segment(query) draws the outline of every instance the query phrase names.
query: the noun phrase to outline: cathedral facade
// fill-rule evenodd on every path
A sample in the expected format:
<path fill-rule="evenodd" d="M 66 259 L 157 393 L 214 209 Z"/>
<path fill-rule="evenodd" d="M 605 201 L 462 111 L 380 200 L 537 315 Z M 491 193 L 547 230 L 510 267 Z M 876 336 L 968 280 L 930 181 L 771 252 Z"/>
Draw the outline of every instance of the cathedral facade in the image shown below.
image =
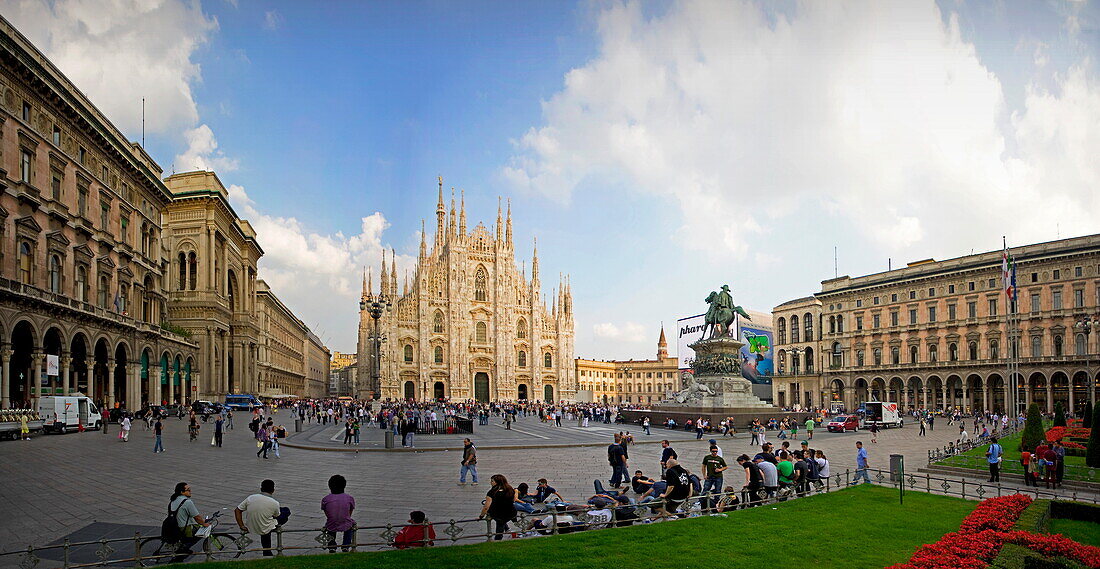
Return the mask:
<path fill-rule="evenodd" d="M 548 306 L 541 293 L 537 246 L 532 259 L 530 280 L 516 265 L 510 206 L 505 219 L 499 205 L 494 232 L 480 223 L 468 232 L 464 200 L 456 213 L 453 194 L 448 214 L 440 181 L 436 216 L 437 226 L 430 250 L 423 230 L 416 268 L 399 291 L 395 262 L 383 260 L 379 286 L 376 293 L 372 277 L 364 276 L 358 343 L 359 393 L 393 399 L 440 399 L 490 401 L 525 400 L 574 401 L 576 391 L 573 300 L 567 278 L 561 278 Z"/>

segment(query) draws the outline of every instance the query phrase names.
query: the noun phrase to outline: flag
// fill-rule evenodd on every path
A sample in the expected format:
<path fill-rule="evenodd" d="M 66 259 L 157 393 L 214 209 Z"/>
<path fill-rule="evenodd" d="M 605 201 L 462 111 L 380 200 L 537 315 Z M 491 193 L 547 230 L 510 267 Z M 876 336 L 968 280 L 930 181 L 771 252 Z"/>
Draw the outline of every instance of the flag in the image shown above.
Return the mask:
<path fill-rule="evenodd" d="M 122 312 L 121 311 L 121 299 L 119 293 L 116 292 L 116 295 L 114 299 L 114 305 L 116 313 Z"/>
<path fill-rule="evenodd" d="M 1016 263 L 1014 257 L 1011 260 L 1011 272 L 1010 283 L 1008 289 L 1008 295 L 1009 299 L 1015 301 L 1017 292 L 1016 279 Z"/>
<path fill-rule="evenodd" d="M 1002 252 L 1002 285 L 1007 297 L 1011 300 L 1012 295 L 1011 290 L 1009 258 L 1007 247 L 1006 245 Z"/>

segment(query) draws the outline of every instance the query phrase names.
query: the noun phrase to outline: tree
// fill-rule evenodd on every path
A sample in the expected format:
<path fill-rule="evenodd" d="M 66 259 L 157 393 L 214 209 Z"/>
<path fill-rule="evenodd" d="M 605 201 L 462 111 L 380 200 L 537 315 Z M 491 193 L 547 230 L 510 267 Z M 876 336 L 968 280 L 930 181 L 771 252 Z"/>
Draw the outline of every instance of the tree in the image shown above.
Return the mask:
<path fill-rule="evenodd" d="M 1086 401 L 1085 404 L 1083 417 L 1082 426 L 1086 428 L 1091 428 L 1093 424 L 1092 420 L 1093 418 L 1093 406 L 1091 401 Z"/>
<path fill-rule="evenodd" d="M 1037 403 L 1032 403 L 1028 408 L 1024 429 L 1021 436 L 1021 449 L 1034 450 L 1036 446 L 1045 440 L 1045 433 L 1043 429 L 1040 411 Z"/>
<path fill-rule="evenodd" d="M 1066 418 L 1065 411 L 1060 401 L 1055 404 L 1055 415 L 1054 419 L 1053 426 L 1058 427 L 1066 427 Z"/>
<path fill-rule="evenodd" d="M 1086 458 L 1086 465 L 1090 467 L 1100 467 L 1100 428 L 1096 428 L 1100 423 L 1100 405 L 1094 405 L 1091 423 L 1093 426 L 1087 443 Z"/>

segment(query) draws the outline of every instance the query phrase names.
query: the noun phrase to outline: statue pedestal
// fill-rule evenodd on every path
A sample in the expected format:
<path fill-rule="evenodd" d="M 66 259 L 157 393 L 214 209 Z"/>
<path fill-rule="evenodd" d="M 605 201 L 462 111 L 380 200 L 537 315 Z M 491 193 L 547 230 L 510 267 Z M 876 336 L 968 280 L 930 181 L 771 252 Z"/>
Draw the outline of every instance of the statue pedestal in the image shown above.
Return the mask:
<path fill-rule="evenodd" d="M 672 399 L 661 402 L 657 407 L 664 408 L 683 407 L 740 410 L 775 409 L 772 405 L 763 401 L 753 393 L 752 383 L 741 376 L 741 358 L 740 349 L 745 344 L 732 337 L 724 336 L 699 341 L 689 346 L 697 353 L 692 367 L 695 372 L 693 380 L 685 389 L 675 395 Z"/>

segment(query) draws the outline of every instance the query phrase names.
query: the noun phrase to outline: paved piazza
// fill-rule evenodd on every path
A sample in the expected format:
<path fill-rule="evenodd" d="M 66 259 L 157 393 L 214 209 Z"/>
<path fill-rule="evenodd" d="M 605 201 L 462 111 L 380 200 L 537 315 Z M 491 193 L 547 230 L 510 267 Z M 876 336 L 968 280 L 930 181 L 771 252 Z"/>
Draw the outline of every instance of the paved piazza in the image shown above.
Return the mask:
<path fill-rule="evenodd" d="M 277 481 L 276 498 L 293 511 L 290 528 L 320 527 L 323 519 L 319 506 L 329 475 L 339 473 L 349 478 L 348 492 L 359 502 L 355 517 L 361 526 L 404 522 L 409 511 L 422 508 L 435 521 L 476 517 L 491 474 L 503 473 L 515 484 L 545 476 L 570 501 L 585 501 L 592 493 L 592 480 L 609 478 L 604 448 L 620 425 L 557 426 L 529 417 L 520 419 L 509 432 L 497 420 L 486 426 L 475 426 L 482 485 L 456 487 L 460 453 L 445 448 L 460 445 L 459 436 L 417 436 L 418 451 L 366 451 L 381 445 L 381 430 L 365 429 L 361 453 L 283 448 L 281 459 L 258 460 L 250 431 L 242 425 L 227 434 L 222 449 L 209 446 L 210 425 L 194 444 L 187 441 L 185 422 L 170 418 L 166 423 L 165 454 L 152 454 L 153 434 L 138 423 L 128 444 L 118 441 L 116 424 L 107 435 L 96 432 L 36 437 L 30 442 L 11 441 L 0 444 L 0 463 L 5 483 L 0 489 L 0 509 L 6 514 L 0 527 L 0 549 L 6 551 L 59 540 L 70 534 L 74 540 L 102 536 L 104 523 L 126 525 L 117 531 L 153 530 L 158 526 L 175 482 L 189 481 L 201 512 L 208 513 L 218 508 L 232 508 L 267 478 Z M 923 466 L 926 450 L 955 438 L 958 429 L 942 422 L 924 438 L 912 426 L 880 433 L 878 444 L 869 444 L 869 432 L 834 434 L 818 429 L 812 446 L 826 450 L 835 473 L 854 466 L 854 443 L 859 438 L 867 443 L 873 467 L 885 467 L 890 453 L 899 452 L 910 458 L 909 469 Z M 693 434 L 656 429 L 650 437 L 637 431 L 637 444 L 630 448 L 629 469 L 656 475 L 658 470 L 659 440 L 672 439 L 684 465 L 696 472 L 710 437 L 697 442 Z M 289 438 L 292 444 L 346 448 L 333 440 L 340 428 L 313 425 Z M 742 433 L 719 441 L 728 460 L 749 451 L 750 435 Z M 293 424 L 289 411 L 276 414 L 276 421 Z"/>

